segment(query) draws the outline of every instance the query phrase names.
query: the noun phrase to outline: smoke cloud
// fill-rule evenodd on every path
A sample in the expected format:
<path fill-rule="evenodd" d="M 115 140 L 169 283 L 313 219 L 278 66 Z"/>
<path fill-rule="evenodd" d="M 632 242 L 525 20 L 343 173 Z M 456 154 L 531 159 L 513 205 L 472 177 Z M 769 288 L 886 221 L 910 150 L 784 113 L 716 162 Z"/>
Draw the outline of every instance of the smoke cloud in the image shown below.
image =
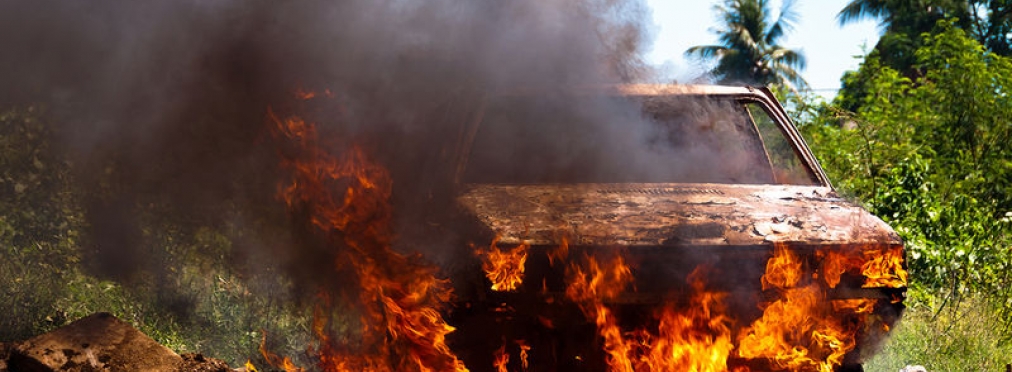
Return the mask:
<path fill-rule="evenodd" d="M 278 147 L 264 131 L 266 112 L 294 110 L 292 95 L 297 91 L 328 91 L 333 95 L 305 112 L 327 135 L 340 139 L 335 146 L 359 143 L 392 171 L 400 234 L 411 237 L 429 217 L 424 207 L 447 200 L 452 163 L 448 158 L 462 121 L 499 92 L 640 81 L 650 74 L 640 58 L 649 41 L 648 9 L 641 0 L 520 0 L 516 1 L 402 0 L 285 1 L 253 0 L 93 1 L 43 0 L 0 2 L 0 105 L 44 105 L 85 194 L 88 258 L 98 273 L 125 281 L 141 271 L 160 271 L 160 264 L 145 255 L 141 224 L 160 219 L 224 226 L 258 226 L 259 235 L 236 238 L 235 248 L 249 255 L 274 255 L 289 263 L 298 279 L 318 281 L 312 273 L 329 271 L 330 251 L 294 226 L 299 226 L 276 199 Z"/>

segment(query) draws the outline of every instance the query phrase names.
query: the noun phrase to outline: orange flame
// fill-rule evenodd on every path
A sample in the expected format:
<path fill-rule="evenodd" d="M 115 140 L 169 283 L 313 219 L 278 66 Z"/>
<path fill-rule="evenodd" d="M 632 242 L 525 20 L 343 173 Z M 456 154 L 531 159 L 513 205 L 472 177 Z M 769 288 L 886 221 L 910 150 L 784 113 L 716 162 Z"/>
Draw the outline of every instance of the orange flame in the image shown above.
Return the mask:
<path fill-rule="evenodd" d="M 824 250 L 819 252 L 822 259 L 822 274 L 829 288 L 835 288 L 838 284 L 842 275 L 848 272 L 859 273 L 865 277 L 862 287 L 869 288 L 901 288 L 907 285 L 908 272 L 903 266 L 902 246 L 896 246 L 885 248 L 878 248 L 863 246 L 849 248 L 844 251 L 838 250 Z"/>
<path fill-rule="evenodd" d="M 861 263 L 854 264 L 853 259 L 853 255 L 847 255 L 837 250 L 826 250 L 818 252 L 822 262 L 822 276 L 824 280 L 829 288 L 836 288 L 840 281 L 842 276 L 851 268 Z"/>
<path fill-rule="evenodd" d="M 610 309 L 604 305 L 604 301 L 616 298 L 631 283 L 633 278 L 630 269 L 620 256 L 602 264 L 594 257 L 587 256 L 586 261 L 586 268 L 575 263 L 569 267 L 567 274 L 569 281 L 566 291 L 566 297 L 577 303 L 590 320 L 594 322 L 603 341 L 603 348 L 608 357 L 607 362 L 612 371 L 633 372 L 632 368 L 628 361 L 628 357 L 632 349 L 632 345 L 624 339 L 616 317 L 612 314 Z"/>
<path fill-rule="evenodd" d="M 497 372 L 508 372 L 507 366 L 509 362 L 509 354 L 506 350 L 506 344 L 504 343 L 496 352 L 495 358 L 493 362 Z"/>
<path fill-rule="evenodd" d="M 574 263 L 569 268 L 567 274 L 569 281 L 566 291 L 566 297 L 579 304 L 599 302 L 613 299 L 623 292 L 633 279 L 631 270 L 622 257 L 619 256 L 602 264 L 594 257 L 586 257 L 586 267 Z"/>
<path fill-rule="evenodd" d="M 761 318 L 744 330 L 739 341 L 738 355 L 745 358 L 770 360 L 779 369 L 832 372 L 833 367 L 842 363 L 843 356 L 856 345 L 852 334 L 830 319 L 820 316 L 819 305 L 826 301 L 816 286 L 807 286 L 800 288 L 788 289 L 780 300 L 767 305 Z"/>
<path fill-rule="evenodd" d="M 569 239 L 564 235 L 560 237 L 560 243 L 557 247 L 546 252 L 546 255 L 549 261 L 549 264 L 554 267 L 556 262 L 562 262 L 568 257 L 569 251 Z"/>
<path fill-rule="evenodd" d="M 792 252 L 786 248 L 786 245 L 782 243 L 774 243 L 774 255 L 767 262 L 765 274 L 761 278 L 763 291 L 772 288 L 791 288 L 797 285 L 802 276 L 802 264 Z"/>
<path fill-rule="evenodd" d="M 899 288 L 906 286 L 908 275 L 907 271 L 903 267 L 903 256 L 901 247 L 893 247 L 890 249 L 878 252 L 872 251 L 866 251 L 865 256 L 866 260 L 861 269 L 862 274 L 867 278 L 863 287 L 874 288 L 878 287 Z"/>
<path fill-rule="evenodd" d="M 679 370 L 708 372 L 727 371 L 727 358 L 734 347 L 731 336 L 731 319 L 724 315 L 723 294 L 705 291 L 702 279 L 690 279 L 695 292 L 690 307 L 682 311 L 678 311 L 672 306 L 665 307 L 661 315 L 657 333 L 652 335 L 641 330 L 636 344 L 641 348 L 637 352 L 633 363 L 635 371 L 670 371 Z"/>
<path fill-rule="evenodd" d="M 763 305 L 763 314 L 748 326 L 734 331 L 723 302 L 726 293 L 707 291 L 699 269 L 688 277 L 693 293 L 688 308 L 679 308 L 669 303 L 657 313 L 657 328 L 624 331 L 619 324 L 619 317 L 607 303 L 617 299 L 632 283 L 632 271 L 621 257 L 603 262 L 588 256 L 583 265 L 574 264 L 568 269 L 566 296 L 577 304 L 597 327 L 609 370 L 619 372 L 689 370 L 696 371 L 728 371 L 728 358 L 732 355 L 743 360 L 764 360 L 772 370 L 810 371 L 829 372 L 843 363 L 845 355 L 856 347 L 860 327 L 872 326 L 867 321 L 874 311 L 877 299 L 829 299 L 827 290 L 816 281 L 805 279 L 803 261 L 784 244 L 774 244 L 774 255 L 767 262 L 766 271 L 761 280 L 763 289 L 778 294 L 776 299 Z M 847 255 L 828 251 L 823 269 L 828 284 L 838 282 L 842 273 L 862 267 L 862 261 Z M 735 371 L 747 371 L 750 367 L 738 366 Z M 888 330 L 888 325 L 882 324 L 882 330 Z M 863 267 L 876 267 L 865 263 Z"/>
<path fill-rule="evenodd" d="M 831 302 L 834 310 L 838 312 L 847 312 L 855 314 L 871 314 L 874 310 L 875 300 L 869 299 L 862 299 L 836 299 Z"/>
<path fill-rule="evenodd" d="M 520 357 L 522 370 L 525 371 L 529 368 L 529 352 L 532 348 L 523 340 L 517 340 L 516 342 L 520 350 Z"/>
<path fill-rule="evenodd" d="M 567 290 L 567 297 L 577 302 L 597 326 L 610 370 L 619 372 L 688 370 L 695 371 L 727 371 L 727 358 L 733 348 L 729 318 L 725 316 L 722 302 L 724 295 L 705 291 L 703 282 L 695 274 L 690 276 L 695 292 L 692 300 L 693 306 L 682 313 L 673 306 L 667 306 L 658 314 L 659 322 L 656 332 L 643 329 L 632 332 L 623 332 L 618 323 L 618 318 L 604 302 L 616 298 L 632 281 L 631 270 L 620 257 L 603 264 L 590 257 L 585 268 L 575 265 L 570 268 L 570 280 Z"/>
<path fill-rule="evenodd" d="M 783 291 L 780 298 L 766 305 L 761 317 L 740 333 L 737 354 L 743 358 L 768 360 L 774 368 L 798 371 L 814 371 L 829 372 L 842 363 L 844 355 L 856 346 L 855 332 L 841 325 L 837 317 L 831 316 L 829 301 L 817 283 L 799 286 L 800 275 L 789 271 L 796 270 L 800 273 L 801 264 L 796 255 L 782 244 L 775 244 L 773 257 L 768 261 L 766 274 L 762 278 L 764 288 L 775 288 Z"/>
<path fill-rule="evenodd" d="M 506 347 L 510 344 L 504 339 L 502 345 L 495 352 L 493 356 L 493 366 L 496 372 L 510 372 L 509 365 L 511 358 L 510 353 Z M 519 351 L 520 371 L 527 371 L 529 367 L 529 352 L 531 348 L 526 342 L 525 340 L 516 340 L 515 343 Z"/>
<path fill-rule="evenodd" d="M 297 150 L 283 154 L 282 166 L 291 172 L 287 185 L 282 185 L 279 195 L 292 210 L 305 212 L 312 223 L 336 245 L 347 248 L 338 255 L 336 267 L 353 267 L 356 275 L 358 287 L 358 304 L 361 311 L 361 339 L 351 345 L 348 340 L 336 341 L 328 327 L 333 313 L 329 298 L 322 296 L 324 300 L 317 308 L 313 327 L 319 346 L 315 352 L 319 358 L 320 368 L 325 371 L 463 371 L 467 370 L 445 343 L 445 336 L 455 329 L 443 320 L 440 310 L 450 297 L 447 281 L 436 278 L 437 269 L 392 250 L 391 207 L 389 201 L 393 184 L 386 169 L 370 160 L 362 149 L 354 147 L 340 154 L 331 154 L 332 148 L 321 143 L 316 127 L 298 117 L 280 118 L 270 111 L 269 118 L 276 136 L 292 145 Z M 267 358 L 272 363 L 285 363 Z M 305 93 L 301 98 L 313 98 Z"/>
<path fill-rule="evenodd" d="M 488 249 L 481 249 L 477 250 L 477 254 L 483 257 L 484 261 L 482 267 L 491 283 L 491 289 L 495 291 L 515 291 L 522 283 L 524 278 L 525 266 L 528 254 L 529 244 L 523 243 L 511 249 L 503 250 L 497 246 L 499 238 L 497 235 L 493 240 Z"/>

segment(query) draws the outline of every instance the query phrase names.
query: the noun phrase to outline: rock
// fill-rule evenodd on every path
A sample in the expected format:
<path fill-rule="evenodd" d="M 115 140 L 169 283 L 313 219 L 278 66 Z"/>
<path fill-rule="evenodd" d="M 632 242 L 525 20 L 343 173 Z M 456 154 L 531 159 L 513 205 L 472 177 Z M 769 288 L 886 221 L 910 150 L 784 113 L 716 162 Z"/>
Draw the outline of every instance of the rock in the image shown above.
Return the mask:
<path fill-rule="evenodd" d="M 175 372 L 183 364 L 183 360 L 179 355 L 158 343 L 132 326 L 107 313 L 96 313 L 55 330 L 35 337 L 24 342 L 12 350 L 8 363 L 8 368 L 13 371 L 24 372 L 46 372 L 57 371 L 80 372 L 105 371 L 158 371 Z"/>
<path fill-rule="evenodd" d="M 908 365 L 901 369 L 900 368 L 900 372 L 927 372 L 926 368 L 924 366 L 918 365 Z"/>

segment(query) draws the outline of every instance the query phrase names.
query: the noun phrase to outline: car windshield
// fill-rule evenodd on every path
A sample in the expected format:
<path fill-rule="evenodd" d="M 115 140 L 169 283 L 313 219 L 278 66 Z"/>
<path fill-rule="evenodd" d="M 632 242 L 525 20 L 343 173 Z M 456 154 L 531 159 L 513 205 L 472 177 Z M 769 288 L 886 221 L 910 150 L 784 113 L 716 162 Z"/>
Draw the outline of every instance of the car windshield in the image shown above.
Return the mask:
<path fill-rule="evenodd" d="M 641 98 L 605 96 L 559 96 L 550 97 L 501 99 L 488 105 L 478 125 L 463 175 L 464 183 L 500 183 L 523 184 L 562 183 L 712 183 L 767 184 L 788 180 L 778 176 L 763 145 L 763 136 L 779 136 L 778 146 L 785 146 L 794 158 L 790 145 L 763 110 L 750 108 L 746 102 L 733 99 L 696 96 L 672 96 Z M 761 121 L 774 128 L 760 132 L 752 116 L 763 115 Z M 811 184 L 810 172 L 803 169 L 800 183 Z M 794 159 L 790 164 L 797 170 L 800 162 Z"/>

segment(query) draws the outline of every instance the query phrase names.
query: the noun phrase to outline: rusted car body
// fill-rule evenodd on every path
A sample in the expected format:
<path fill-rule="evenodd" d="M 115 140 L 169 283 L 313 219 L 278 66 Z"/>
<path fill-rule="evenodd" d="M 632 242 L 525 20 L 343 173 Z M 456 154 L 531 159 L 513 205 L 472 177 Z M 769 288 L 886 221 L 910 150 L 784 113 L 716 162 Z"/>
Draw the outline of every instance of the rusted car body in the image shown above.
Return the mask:
<path fill-rule="evenodd" d="M 710 111 L 735 110 L 732 120 L 722 116 L 694 117 L 697 122 L 717 117 L 721 122 L 733 122 L 742 139 L 729 145 L 750 150 L 748 160 L 705 153 L 696 159 L 689 155 L 670 158 L 671 163 L 715 162 L 640 183 L 636 177 L 598 178 L 567 180 L 548 176 L 546 181 L 521 177 L 468 177 L 469 169 L 480 168 L 481 172 L 496 173 L 501 165 L 474 165 L 475 153 L 485 150 L 480 143 L 482 125 L 487 125 L 488 115 L 477 115 L 461 133 L 457 150 L 457 202 L 463 214 L 474 220 L 476 245 L 484 239 L 496 239 L 501 246 L 530 245 L 523 285 L 513 292 L 488 291 L 486 279 L 475 276 L 482 284 L 472 289 L 460 289 L 459 320 L 484 312 L 515 318 L 530 317 L 532 324 L 550 322 L 552 328 L 565 328 L 566 318 L 575 324 L 586 321 L 579 316 L 568 316 L 562 297 L 566 289 L 564 270 L 550 255 L 560 245 L 568 246 L 570 258 L 578 254 L 621 254 L 631 264 L 636 283 L 611 302 L 633 309 L 686 298 L 689 289 L 684 279 L 698 267 L 707 267 L 707 285 L 731 294 L 729 306 L 745 318 L 758 316 L 757 304 L 770 294 L 759 287 L 766 263 L 777 244 L 786 245 L 803 256 L 806 277 L 817 278 L 827 275 L 821 261 L 827 252 L 902 252 L 903 241 L 885 222 L 837 194 L 804 140 L 772 93 L 763 88 L 703 86 L 631 85 L 586 90 L 579 94 L 604 95 L 638 102 L 648 117 L 667 101 L 646 105 L 656 99 L 688 100 L 694 103 L 680 107 L 692 109 L 704 102 L 722 102 Z M 874 285 L 858 271 L 843 272 L 839 284 L 825 285 L 831 299 L 864 298 L 891 302 L 892 312 L 902 308 L 903 284 Z M 731 173 L 749 173 L 742 177 L 711 174 L 681 176 L 722 167 L 733 167 Z M 591 366 L 558 364 L 553 369 L 595 369 Z M 706 146 L 716 142 L 696 138 L 682 142 Z M 659 122 L 670 122 L 664 114 L 652 116 Z M 860 363 L 857 350 L 847 363 Z M 771 142 L 778 142 L 780 154 L 773 154 Z M 581 123 L 567 120 L 575 132 Z M 707 123 L 702 130 L 720 131 Z M 521 172 L 532 164 L 517 164 Z M 727 162 L 748 162 L 744 167 Z M 565 167 L 548 167 L 551 173 Z M 505 152 L 506 145 L 491 150 Z M 501 163 L 513 167 L 508 158 Z"/>

